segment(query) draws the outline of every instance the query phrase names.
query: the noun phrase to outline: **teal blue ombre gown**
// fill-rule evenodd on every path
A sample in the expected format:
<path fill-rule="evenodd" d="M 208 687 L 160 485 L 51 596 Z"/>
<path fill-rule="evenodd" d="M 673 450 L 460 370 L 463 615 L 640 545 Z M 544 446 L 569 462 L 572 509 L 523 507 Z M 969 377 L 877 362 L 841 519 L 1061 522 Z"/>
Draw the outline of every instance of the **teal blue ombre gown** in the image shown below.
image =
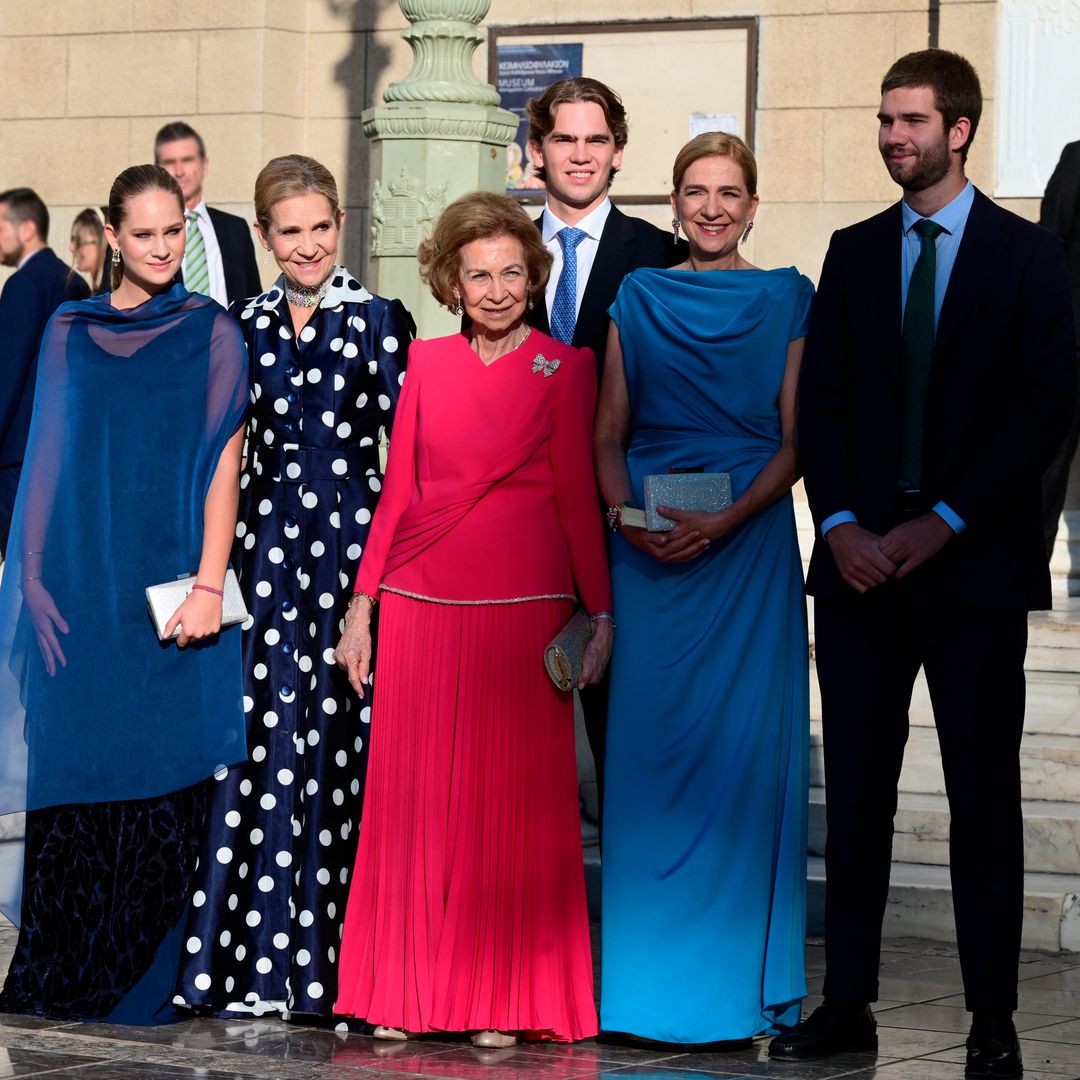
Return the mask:
<path fill-rule="evenodd" d="M 601 1027 L 667 1042 L 694 1044 L 772 1033 L 797 1021 L 805 988 L 804 947 L 808 761 L 808 648 L 803 584 L 791 495 L 786 494 L 728 538 L 685 565 L 662 565 L 616 534 L 610 551 L 618 628 L 612 662 L 604 816 Z M 639 269 L 625 279 L 611 311 L 620 334 L 633 419 L 627 462 L 637 504 L 642 505 L 642 477 L 680 467 L 730 472 L 736 500 L 780 446 L 779 398 L 789 343 L 805 335 L 813 285 L 790 269 L 701 272 Z"/>

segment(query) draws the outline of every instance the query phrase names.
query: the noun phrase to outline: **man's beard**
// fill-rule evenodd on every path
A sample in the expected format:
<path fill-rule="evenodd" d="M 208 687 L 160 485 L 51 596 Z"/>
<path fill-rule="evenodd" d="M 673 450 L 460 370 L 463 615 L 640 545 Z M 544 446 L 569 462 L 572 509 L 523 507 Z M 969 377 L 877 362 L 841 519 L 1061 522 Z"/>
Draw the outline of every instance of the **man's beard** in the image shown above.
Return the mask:
<path fill-rule="evenodd" d="M 950 152 L 947 139 L 943 139 L 929 148 L 915 150 L 916 157 L 913 164 L 896 165 L 885 158 L 886 166 L 893 180 L 908 192 L 918 192 L 934 185 L 946 176 L 949 168 Z"/>

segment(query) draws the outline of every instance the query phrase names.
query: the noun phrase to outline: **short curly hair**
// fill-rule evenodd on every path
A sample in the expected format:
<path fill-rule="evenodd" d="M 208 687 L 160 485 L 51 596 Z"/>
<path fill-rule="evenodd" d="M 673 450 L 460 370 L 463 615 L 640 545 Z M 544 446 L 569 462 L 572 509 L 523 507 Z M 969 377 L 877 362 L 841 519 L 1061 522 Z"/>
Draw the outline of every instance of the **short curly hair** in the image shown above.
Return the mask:
<path fill-rule="evenodd" d="M 542 242 L 539 229 L 517 202 L 506 195 L 477 191 L 459 197 L 446 208 L 435 223 L 431 237 L 420 244 L 417 254 L 421 276 L 438 302 L 449 308 L 455 307 L 461 263 L 460 251 L 464 246 L 477 240 L 508 236 L 521 243 L 527 272 L 529 296 L 535 298 L 543 294 L 549 278 L 552 257 Z"/>

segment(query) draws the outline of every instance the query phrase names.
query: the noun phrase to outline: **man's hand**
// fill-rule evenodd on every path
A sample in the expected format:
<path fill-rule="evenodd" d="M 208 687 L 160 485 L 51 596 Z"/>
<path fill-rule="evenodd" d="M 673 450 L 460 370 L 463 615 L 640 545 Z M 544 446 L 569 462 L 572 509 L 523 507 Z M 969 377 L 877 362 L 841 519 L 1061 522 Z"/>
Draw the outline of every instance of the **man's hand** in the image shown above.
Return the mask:
<path fill-rule="evenodd" d="M 902 523 L 891 530 L 880 542 L 881 553 L 897 567 L 895 577 L 901 580 L 941 550 L 954 535 L 953 530 L 945 520 L 935 512 L 930 511 L 910 521 Z"/>
<path fill-rule="evenodd" d="M 877 585 L 881 584 L 896 572 L 896 565 L 884 552 L 880 546 L 882 538 L 852 522 L 843 522 L 830 529 L 825 537 L 843 579 L 860 594 Z"/>

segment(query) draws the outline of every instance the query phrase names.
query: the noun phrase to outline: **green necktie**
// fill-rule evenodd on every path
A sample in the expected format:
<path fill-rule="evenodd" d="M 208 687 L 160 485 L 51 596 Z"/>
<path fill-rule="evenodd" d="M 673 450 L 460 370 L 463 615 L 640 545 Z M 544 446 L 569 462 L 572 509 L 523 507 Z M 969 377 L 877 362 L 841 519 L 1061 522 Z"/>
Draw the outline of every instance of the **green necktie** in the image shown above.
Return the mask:
<path fill-rule="evenodd" d="M 184 284 L 189 292 L 209 295 L 209 276 L 205 246 L 198 221 L 198 217 L 192 210 L 185 214 L 187 222 L 187 235 L 183 269 Z"/>
<path fill-rule="evenodd" d="M 942 226 L 928 219 L 920 219 L 913 227 L 921 236 L 921 250 L 910 279 L 904 314 L 902 333 L 903 379 L 903 420 L 900 455 L 900 480 L 902 489 L 916 489 L 921 487 L 924 408 L 933 355 L 935 328 L 936 237 L 944 230 Z"/>

